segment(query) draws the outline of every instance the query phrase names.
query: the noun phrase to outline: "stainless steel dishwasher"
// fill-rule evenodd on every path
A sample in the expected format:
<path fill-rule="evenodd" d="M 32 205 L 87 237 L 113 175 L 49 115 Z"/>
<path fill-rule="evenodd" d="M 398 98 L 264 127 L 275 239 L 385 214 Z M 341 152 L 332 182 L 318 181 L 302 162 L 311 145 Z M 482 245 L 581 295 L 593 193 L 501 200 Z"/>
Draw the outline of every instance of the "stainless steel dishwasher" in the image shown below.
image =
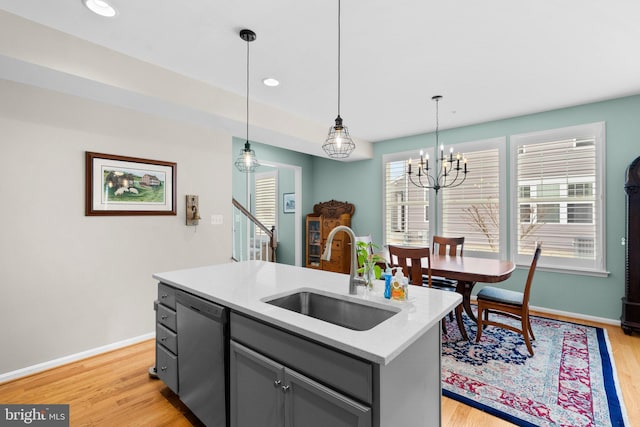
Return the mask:
<path fill-rule="evenodd" d="M 177 328 L 178 340 L 178 367 L 179 397 L 196 416 L 208 427 L 226 427 L 228 407 L 226 390 L 228 381 L 225 375 L 228 351 L 228 309 L 182 291 L 178 291 L 176 295 Z"/>

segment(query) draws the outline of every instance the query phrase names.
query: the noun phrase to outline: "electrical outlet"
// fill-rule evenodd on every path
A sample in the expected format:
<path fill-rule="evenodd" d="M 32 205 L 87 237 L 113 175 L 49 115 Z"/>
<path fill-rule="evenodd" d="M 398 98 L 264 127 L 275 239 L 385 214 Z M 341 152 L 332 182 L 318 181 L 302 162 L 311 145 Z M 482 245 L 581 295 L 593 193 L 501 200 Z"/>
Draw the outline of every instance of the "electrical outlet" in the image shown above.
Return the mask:
<path fill-rule="evenodd" d="M 211 215 L 211 224 L 214 225 L 222 225 L 223 223 L 223 215 L 221 214 L 215 214 Z"/>

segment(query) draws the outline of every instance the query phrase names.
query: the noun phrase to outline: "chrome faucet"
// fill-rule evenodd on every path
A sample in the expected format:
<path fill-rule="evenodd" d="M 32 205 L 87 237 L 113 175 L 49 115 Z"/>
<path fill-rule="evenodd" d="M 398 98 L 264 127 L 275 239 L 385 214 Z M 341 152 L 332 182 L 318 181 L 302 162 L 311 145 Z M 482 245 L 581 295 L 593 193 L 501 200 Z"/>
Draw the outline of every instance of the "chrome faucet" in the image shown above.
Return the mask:
<path fill-rule="evenodd" d="M 355 274 L 358 268 L 356 236 L 352 229 L 343 225 L 333 228 L 327 237 L 326 246 L 321 258 L 326 261 L 330 261 L 331 255 L 331 250 L 332 242 L 336 233 L 342 231 L 346 232 L 349 236 L 351 241 L 351 262 L 349 284 L 349 294 L 353 295 L 357 295 L 357 286 L 366 286 L 366 280 L 362 277 L 356 276 Z"/>

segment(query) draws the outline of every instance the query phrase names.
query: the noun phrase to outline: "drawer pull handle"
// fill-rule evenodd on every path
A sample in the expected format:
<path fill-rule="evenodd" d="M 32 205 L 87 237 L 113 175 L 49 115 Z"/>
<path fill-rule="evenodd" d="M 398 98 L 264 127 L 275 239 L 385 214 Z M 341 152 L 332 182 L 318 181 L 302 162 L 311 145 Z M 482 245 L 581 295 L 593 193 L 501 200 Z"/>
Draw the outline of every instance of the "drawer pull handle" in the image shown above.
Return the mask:
<path fill-rule="evenodd" d="M 289 391 L 290 387 L 289 385 L 285 385 L 287 386 L 282 386 L 282 390 L 284 394 L 285 393 Z"/>
<path fill-rule="evenodd" d="M 167 340 L 167 337 L 161 337 L 160 340 L 164 342 L 165 341 Z"/>
<path fill-rule="evenodd" d="M 167 369 L 166 365 L 165 367 L 164 365 L 162 368 L 161 366 L 161 371 L 165 372 Z"/>
<path fill-rule="evenodd" d="M 168 295 L 166 294 L 162 294 L 161 297 L 161 299 L 164 299 L 168 297 Z"/>
<path fill-rule="evenodd" d="M 169 317 L 166 315 L 162 315 L 161 318 L 163 320 L 165 320 Z"/>
<path fill-rule="evenodd" d="M 280 380 L 274 380 L 274 387 L 276 387 L 280 386 L 281 382 Z"/>

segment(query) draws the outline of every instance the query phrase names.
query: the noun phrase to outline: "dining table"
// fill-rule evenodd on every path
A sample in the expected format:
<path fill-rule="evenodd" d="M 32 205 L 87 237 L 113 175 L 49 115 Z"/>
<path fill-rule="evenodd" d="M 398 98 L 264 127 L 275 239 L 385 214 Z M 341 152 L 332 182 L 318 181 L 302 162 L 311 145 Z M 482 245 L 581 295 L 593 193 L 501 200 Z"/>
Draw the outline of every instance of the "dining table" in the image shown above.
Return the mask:
<path fill-rule="evenodd" d="M 462 309 L 474 322 L 478 320 L 471 309 L 471 293 L 474 287 L 477 282 L 488 283 L 496 283 L 501 282 L 509 278 L 515 269 L 515 265 L 512 261 L 495 259 L 464 256 L 456 256 L 431 254 L 430 259 L 432 276 L 438 276 L 457 281 L 456 286 L 456 291 L 462 295 L 463 299 L 461 304 L 455 310 L 456 319 L 462 335 L 464 339 L 469 340 L 462 319 Z M 428 274 L 428 271 L 425 258 L 422 267 L 424 275 Z"/>

